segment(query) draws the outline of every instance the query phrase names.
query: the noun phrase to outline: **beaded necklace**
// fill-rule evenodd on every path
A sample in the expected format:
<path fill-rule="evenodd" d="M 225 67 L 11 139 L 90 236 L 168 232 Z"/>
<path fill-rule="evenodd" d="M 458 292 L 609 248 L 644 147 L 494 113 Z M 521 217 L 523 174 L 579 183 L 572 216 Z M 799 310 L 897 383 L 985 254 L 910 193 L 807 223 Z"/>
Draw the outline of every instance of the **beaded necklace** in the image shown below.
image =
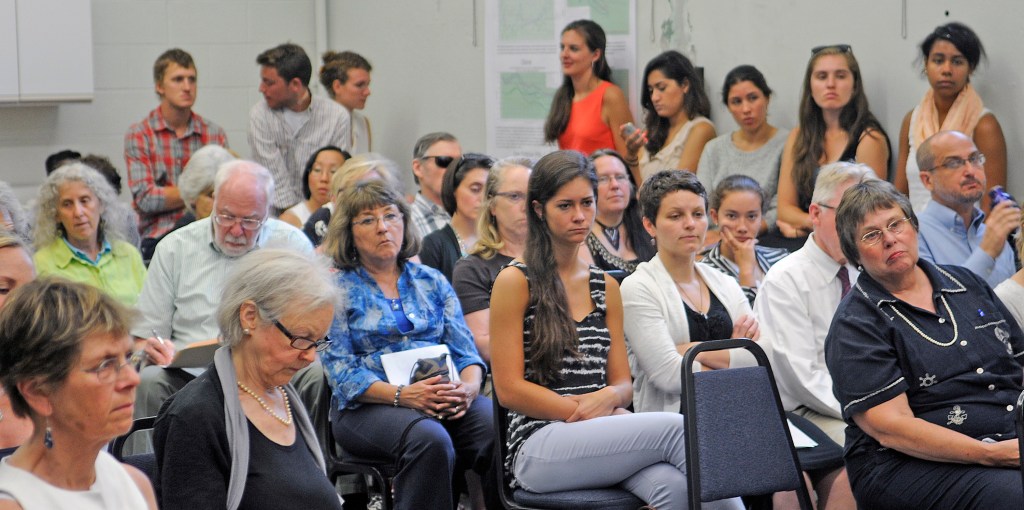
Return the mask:
<path fill-rule="evenodd" d="M 240 381 L 237 382 L 238 387 L 255 399 L 267 413 L 288 427 L 293 423 L 293 418 L 288 395 L 280 385 L 275 387 L 280 393 L 283 398 L 286 412 L 286 416 L 282 417 L 275 412 L 259 395 L 245 385 Z"/>
<path fill-rule="evenodd" d="M 953 325 L 954 334 L 952 339 L 944 343 L 936 340 L 927 335 L 913 322 L 891 303 L 889 303 L 890 308 L 910 326 L 921 337 L 934 344 L 941 347 L 948 347 L 957 341 L 958 337 L 958 326 L 955 317 L 952 313 L 944 294 L 940 297 Z"/>

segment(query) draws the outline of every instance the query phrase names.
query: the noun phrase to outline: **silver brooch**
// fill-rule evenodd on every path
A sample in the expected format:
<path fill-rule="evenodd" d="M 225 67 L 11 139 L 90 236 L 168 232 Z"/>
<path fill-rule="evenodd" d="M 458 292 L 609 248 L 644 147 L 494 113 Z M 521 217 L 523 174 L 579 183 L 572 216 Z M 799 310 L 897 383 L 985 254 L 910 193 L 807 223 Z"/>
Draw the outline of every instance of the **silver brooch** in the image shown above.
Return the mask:
<path fill-rule="evenodd" d="M 949 423 L 948 421 L 947 425 L 962 425 L 965 421 L 967 417 L 967 412 L 958 405 L 954 405 L 953 409 L 948 415 Z"/>

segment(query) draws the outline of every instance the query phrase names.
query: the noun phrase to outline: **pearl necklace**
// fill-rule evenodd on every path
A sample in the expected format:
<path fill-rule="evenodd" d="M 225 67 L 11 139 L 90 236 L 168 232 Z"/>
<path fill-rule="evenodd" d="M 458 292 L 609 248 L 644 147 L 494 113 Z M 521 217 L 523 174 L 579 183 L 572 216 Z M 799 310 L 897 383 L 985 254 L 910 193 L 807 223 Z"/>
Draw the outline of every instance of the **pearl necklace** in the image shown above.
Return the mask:
<path fill-rule="evenodd" d="M 293 422 L 293 418 L 289 399 L 287 394 L 281 386 L 274 387 L 280 392 L 284 402 L 286 413 L 286 417 L 282 417 L 275 412 L 259 395 L 245 385 L 240 381 L 237 382 L 238 387 L 255 399 L 267 413 L 285 425 L 290 426 Z"/>
<path fill-rule="evenodd" d="M 948 347 L 957 341 L 958 337 L 958 326 L 955 317 L 952 313 L 944 294 L 941 299 L 953 325 L 954 334 L 952 339 L 945 343 L 940 342 L 923 333 L 914 322 L 913 322 L 891 303 L 889 304 L 890 308 L 910 326 L 921 337 L 934 344 L 941 347 Z"/>

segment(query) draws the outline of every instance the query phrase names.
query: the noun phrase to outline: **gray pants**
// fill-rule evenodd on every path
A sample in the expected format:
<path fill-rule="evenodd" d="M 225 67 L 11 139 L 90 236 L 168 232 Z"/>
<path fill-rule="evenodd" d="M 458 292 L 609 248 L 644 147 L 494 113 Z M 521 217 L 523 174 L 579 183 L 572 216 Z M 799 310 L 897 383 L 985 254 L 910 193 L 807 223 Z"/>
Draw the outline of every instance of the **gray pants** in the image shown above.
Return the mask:
<path fill-rule="evenodd" d="M 515 477 L 525 489 L 536 492 L 545 492 L 608 487 L 618 485 L 659 510 L 688 508 L 685 454 L 684 417 L 678 414 L 658 412 L 611 416 L 571 423 L 557 422 L 548 425 L 531 435 L 521 446 L 513 468 Z M 709 509 L 742 509 L 743 505 L 738 498 L 702 505 Z"/>
<path fill-rule="evenodd" d="M 845 443 L 845 432 L 847 425 L 843 420 L 830 416 L 822 414 L 805 406 L 799 406 L 791 412 L 803 417 L 814 424 L 823 431 L 834 441 L 842 447 Z"/>
<path fill-rule="evenodd" d="M 157 415 L 164 401 L 191 381 L 195 376 L 181 369 L 167 369 L 154 365 L 145 367 L 140 373 L 140 383 L 136 390 L 136 397 L 134 413 L 134 418 L 152 417 Z M 126 454 L 138 454 L 152 452 L 151 431 L 143 431 L 134 434 L 130 437 L 124 448 Z"/>

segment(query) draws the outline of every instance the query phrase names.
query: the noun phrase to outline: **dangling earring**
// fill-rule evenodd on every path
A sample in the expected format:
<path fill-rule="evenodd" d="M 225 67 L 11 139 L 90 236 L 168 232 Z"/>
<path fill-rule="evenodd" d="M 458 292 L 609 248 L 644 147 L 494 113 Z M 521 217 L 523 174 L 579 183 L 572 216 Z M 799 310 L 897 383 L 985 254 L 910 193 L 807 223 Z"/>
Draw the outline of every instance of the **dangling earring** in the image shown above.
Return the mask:
<path fill-rule="evenodd" d="M 44 438 L 44 446 L 48 449 L 52 449 L 54 444 L 52 435 L 52 431 L 48 424 L 48 419 L 47 424 L 45 429 Z"/>

